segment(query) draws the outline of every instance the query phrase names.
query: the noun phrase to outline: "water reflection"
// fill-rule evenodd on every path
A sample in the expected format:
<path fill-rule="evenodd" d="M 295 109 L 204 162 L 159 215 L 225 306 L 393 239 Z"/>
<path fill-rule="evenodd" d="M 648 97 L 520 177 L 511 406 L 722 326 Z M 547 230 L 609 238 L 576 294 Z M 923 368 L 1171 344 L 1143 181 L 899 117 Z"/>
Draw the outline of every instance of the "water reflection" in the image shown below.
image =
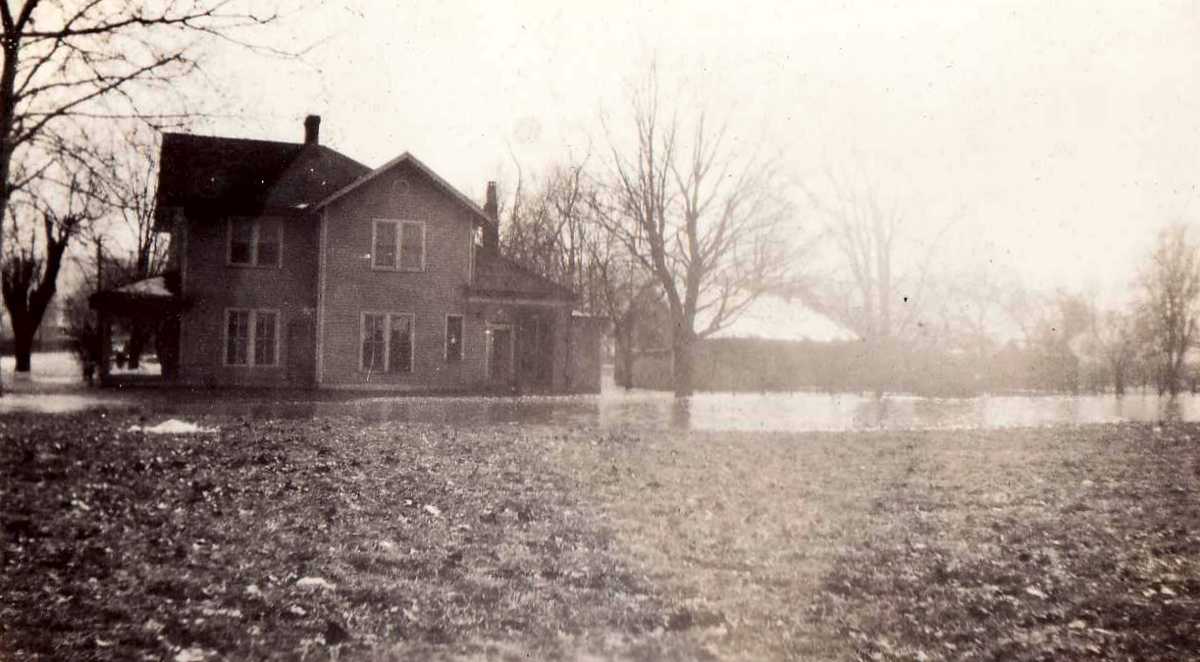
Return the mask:
<path fill-rule="evenodd" d="M 100 407 L 134 408 L 153 416 L 176 417 L 222 414 L 258 419 L 277 418 L 301 419 L 317 416 L 349 416 L 371 423 L 392 421 L 466 425 L 508 423 L 570 425 L 611 427 L 623 425 L 718 430 L 825 431 L 972 428 L 991 428 L 1128 421 L 1200 421 L 1200 397 L 1186 394 L 1173 399 L 1133 393 L 1122 398 L 1110 396 L 994 396 L 963 399 L 804 393 L 778 394 L 699 394 L 687 400 L 677 400 L 668 393 L 610 390 L 598 396 L 499 398 L 477 397 L 366 397 L 347 399 L 323 394 L 254 392 L 233 394 L 146 390 L 134 393 L 78 390 L 62 394 L 7 394 L 0 399 L 0 411 L 68 412 Z"/>

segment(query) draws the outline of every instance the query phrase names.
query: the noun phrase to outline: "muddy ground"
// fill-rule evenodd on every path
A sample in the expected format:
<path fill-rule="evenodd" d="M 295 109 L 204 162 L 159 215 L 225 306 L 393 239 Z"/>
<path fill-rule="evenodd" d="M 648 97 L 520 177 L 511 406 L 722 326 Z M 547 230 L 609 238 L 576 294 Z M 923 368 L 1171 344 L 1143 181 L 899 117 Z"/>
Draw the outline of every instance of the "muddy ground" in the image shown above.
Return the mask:
<path fill-rule="evenodd" d="M 1200 646 L 1200 426 L 1119 425 L 986 431 L 832 434 L 714 433 L 512 425 L 455 427 L 352 420 L 264 421 L 212 416 L 196 421 L 210 432 L 153 436 L 130 428 L 160 421 L 128 413 L 95 412 L 70 416 L 0 416 L 0 659 L 191 660 L 226 659 L 723 659 L 935 660 L 1188 659 Z"/>

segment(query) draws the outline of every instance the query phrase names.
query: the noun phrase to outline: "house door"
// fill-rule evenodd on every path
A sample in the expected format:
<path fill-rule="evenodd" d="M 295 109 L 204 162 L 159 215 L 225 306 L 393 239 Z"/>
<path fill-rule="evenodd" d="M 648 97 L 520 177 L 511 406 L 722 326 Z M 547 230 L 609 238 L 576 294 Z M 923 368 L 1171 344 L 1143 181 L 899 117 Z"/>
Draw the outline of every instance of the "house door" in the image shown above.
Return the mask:
<path fill-rule="evenodd" d="M 288 324 L 287 343 L 287 376 L 290 383 L 299 386 L 312 386 L 315 382 L 315 339 L 312 319 L 298 318 L 293 320 Z"/>
<path fill-rule="evenodd" d="M 552 326 L 548 320 L 538 314 L 525 314 L 520 317 L 516 341 L 515 362 L 520 384 L 546 387 L 551 385 L 554 353 Z"/>
<path fill-rule="evenodd" d="M 511 327 L 494 327 L 488 330 L 488 380 L 494 384 L 501 384 L 506 385 L 512 383 L 513 365 L 513 333 Z"/>

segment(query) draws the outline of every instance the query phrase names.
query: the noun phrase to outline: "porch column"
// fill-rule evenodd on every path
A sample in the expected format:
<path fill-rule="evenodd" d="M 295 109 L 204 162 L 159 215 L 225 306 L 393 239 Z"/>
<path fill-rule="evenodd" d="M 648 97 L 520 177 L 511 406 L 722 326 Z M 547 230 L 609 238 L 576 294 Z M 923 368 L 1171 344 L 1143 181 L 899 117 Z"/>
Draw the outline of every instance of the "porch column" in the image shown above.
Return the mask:
<path fill-rule="evenodd" d="M 99 382 L 102 386 L 108 385 L 111 371 L 111 318 L 102 309 L 97 311 L 99 353 L 98 360 Z"/>

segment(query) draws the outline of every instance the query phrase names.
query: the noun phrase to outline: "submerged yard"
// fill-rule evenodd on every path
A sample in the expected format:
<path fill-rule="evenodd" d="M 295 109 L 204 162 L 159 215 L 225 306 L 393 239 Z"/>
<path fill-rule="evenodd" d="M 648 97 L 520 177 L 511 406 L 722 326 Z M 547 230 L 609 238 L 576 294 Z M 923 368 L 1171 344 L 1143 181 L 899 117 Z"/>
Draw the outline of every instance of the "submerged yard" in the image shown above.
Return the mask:
<path fill-rule="evenodd" d="M 1200 649 L 1200 426 L 1139 424 L 974 431 L 831 433 L 696 432 L 555 426 L 366 423 L 349 417 L 274 422 L 213 415 L 196 421 L 209 431 L 176 435 L 145 434 L 137 414 L 93 412 L 79 415 L 0 417 L 0 659 L 681 659 L 932 660 L 1183 659 Z"/>

